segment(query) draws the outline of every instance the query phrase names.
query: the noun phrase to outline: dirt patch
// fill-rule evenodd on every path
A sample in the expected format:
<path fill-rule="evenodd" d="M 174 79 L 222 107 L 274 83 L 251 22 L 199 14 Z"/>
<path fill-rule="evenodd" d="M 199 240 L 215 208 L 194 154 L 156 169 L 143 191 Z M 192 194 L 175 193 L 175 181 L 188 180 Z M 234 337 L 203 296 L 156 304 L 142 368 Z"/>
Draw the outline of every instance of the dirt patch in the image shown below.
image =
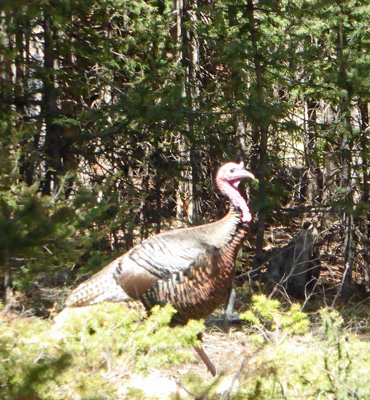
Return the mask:
<path fill-rule="evenodd" d="M 252 345 L 250 340 L 245 333 L 237 331 L 232 331 L 226 333 L 213 329 L 203 333 L 203 347 L 208 356 L 214 364 L 218 374 L 234 375 L 239 369 L 244 359 L 249 357 L 252 353 Z M 191 364 L 187 364 L 180 366 L 173 366 L 162 370 L 164 376 L 179 379 L 188 373 L 193 372 L 207 379 L 212 377 L 203 363 L 194 350 L 190 350 L 194 355 L 194 362 Z"/>

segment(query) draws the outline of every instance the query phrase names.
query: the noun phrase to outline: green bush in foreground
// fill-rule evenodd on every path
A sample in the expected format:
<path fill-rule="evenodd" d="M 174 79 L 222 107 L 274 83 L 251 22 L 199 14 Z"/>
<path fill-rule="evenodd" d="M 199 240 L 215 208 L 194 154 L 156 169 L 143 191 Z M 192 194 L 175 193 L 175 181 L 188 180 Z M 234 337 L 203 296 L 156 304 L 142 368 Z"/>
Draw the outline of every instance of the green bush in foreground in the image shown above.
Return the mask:
<path fill-rule="evenodd" d="M 193 353 L 187 349 L 197 342 L 197 335 L 203 328 L 203 323 L 192 321 L 185 327 L 169 328 L 168 323 L 174 311 L 172 307 L 156 308 L 144 323 L 137 310 L 125 308 L 118 304 L 107 303 L 82 309 L 84 314 L 70 310 L 65 323 L 56 328 L 46 321 L 35 318 L 20 318 L 0 323 L 0 400 L 46 400 L 150 399 L 148 395 L 136 388 L 130 388 L 129 378 L 131 374 L 142 374 L 175 364 L 193 361 Z M 283 308 L 279 302 L 260 296 L 254 297 L 250 312 L 242 316 L 249 321 L 249 325 L 245 327 L 247 338 L 251 338 L 247 347 L 247 357 L 242 355 L 233 372 L 226 371 L 225 375 L 231 375 L 228 385 L 218 386 L 225 376 L 212 379 L 205 370 L 202 376 L 193 373 L 183 377 L 181 383 L 189 393 L 174 394 L 173 398 L 179 400 L 197 399 L 202 400 L 259 400 L 279 398 L 294 398 L 335 400 L 370 399 L 370 343 L 347 331 L 340 315 L 333 310 L 323 309 L 314 317 L 315 325 L 309 323 L 307 315 L 300 312 L 298 306 Z M 257 340 L 258 334 L 262 340 Z"/>
<path fill-rule="evenodd" d="M 287 310 L 283 310 L 279 301 L 268 299 L 263 295 L 255 295 L 252 299 L 253 303 L 250 311 L 247 311 L 240 315 L 240 318 L 259 328 L 261 331 L 266 330 L 270 331 L 283 332 L 286 334 L 302 334 L 306 332 L 310 323 L 306 314 L 300 311 L 300 305 L 294 304 Z"/>
<path fill-rule="evenodd" d="M 248 335 L 251 340 L 252 351 L 247 352 L 253 356 L 240 357 L 240 370 L 233 375 L 230 386 L 222 392 L 216 391 L 215 382 L 210 383 L 196 376 L 187 376 L 186 387 L 200 399 L 217 400 L 224 399 L 242 400 L 289 399 L 302 398 L 310 400 L 370 400 L 370 343 L 344 330 L 342 317 L 335 310 L 321 309 L 318 314 L 320 326 L 313 326 L 308 330 L 310 324 L 307 315 L 301 312 L 296 304 L 287 309 L 275 300 L 270 300 L 263 296 L 254 296 L 251 310 L 241 315 L 252 327 L 247 327 Z M 257 333 L 250 335 L 251 329 Z"/>
<path fill-rule="evenodd" d="M 254 360 L 252 369 L 245 368 L 243 378 L 240 382 L 240 388 L 234 399 L 253 399 L 292 398 L 345 400 L 346 399 L 370 399 L 370 344 L 366 341 L 361 341 L 357 336 L 342 332 L 340 328 L 343 321 L 337 312 L 324 309 L 320 311 L 321 325 L 320 329 L 299 337 L 289 337 L 282 341 L 266 342 L 259 355 Z"/>
<path fill-rule="evenodd" d="M 50 326 L 50 322 L 37 319 L 20 318 L 0 325 L 0 396 L 1 400 L 29 399 L 115 399 L 119 381 L 134 372 L 146 372 L 151 368 L 176 364 L 192 360 L 194 356 L 187 349 L 197 341 L 197 334 L 203 329 L 203 322 L 191 321 L 186 327 L 169 328 L 168 323 L 175 310 L 170 305 L 163 308 L 156 307 L 146 321 L 142 323 L 136 310 L 124 308 L 117 304 L 108 303 L 87 308 L 82 316 L 72 310 L 67 322 L 56 330 Z"/>

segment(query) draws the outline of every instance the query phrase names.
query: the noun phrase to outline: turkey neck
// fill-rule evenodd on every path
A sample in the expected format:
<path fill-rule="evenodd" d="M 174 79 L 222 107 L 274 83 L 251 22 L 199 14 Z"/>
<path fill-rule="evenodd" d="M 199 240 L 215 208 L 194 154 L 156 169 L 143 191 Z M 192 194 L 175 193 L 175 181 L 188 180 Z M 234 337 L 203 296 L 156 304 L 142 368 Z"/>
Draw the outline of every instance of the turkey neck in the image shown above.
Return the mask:
<path fill-rule="evenodd" d="M 245 238 L 247 231 L 247 224 L 243 222 L 241 210 L 238 206 L 232 205 L 227 215 L 219 221 L 221 229 L 215 234 L 215 238 L 219 238 L 220 242 L 218 247 L 223 249 L 233 254 L 234 261 L 239 250 Z"/>
<path fill-rule="evenodd" d="M 245 200 L 240 193 L 238 189 L 239 184 L 241 180 L 234 182 L 233 186 L 229 182 L 221 179 L 217 180 L 217 185 L 220 191 L 229 198 L 230 201 L 235 208 L 239 208 L 241 212 L 241 218 L 243 222 L 250 222 L 252 219 L 248 206 Z"/>

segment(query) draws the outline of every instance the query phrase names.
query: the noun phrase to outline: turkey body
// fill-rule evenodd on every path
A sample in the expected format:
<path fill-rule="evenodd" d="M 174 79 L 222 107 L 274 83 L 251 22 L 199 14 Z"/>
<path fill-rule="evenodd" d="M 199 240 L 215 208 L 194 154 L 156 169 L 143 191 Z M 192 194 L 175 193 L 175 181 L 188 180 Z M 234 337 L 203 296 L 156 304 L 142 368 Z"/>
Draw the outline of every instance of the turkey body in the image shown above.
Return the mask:
<path fill-rule="evenodd" d="M 231 290 L 236 256 L 246 236 L 248 223 L 252 218 L 245 200 L 239 192 L 238 187 L 242 178 L 254 178 L 252 174 L 244 169 L 244 164 L 228 163 L 220 168 L 217 174 L 216 181 L 218 188 L 229 198 L 231 205 L 229 213 L 219 221 L 195 227 L 170 230 L 151 237 L 139 244 L 123 255 L 117 258 L 99 272 L 76 288 L 68 297 L 65 304 L 68 307 L 88 306 L 105 301 L 117 302 L 121 301 L 140 300 L 149 311 L 153 306 L 171 303 L 177 312 L 172 317 L 171 324 L 186 324 L 188 320 L 205 318 L 224 302 Z M 216 372 L 215 368 L 201 348 L 195 348 L 214 376 Z"/>
<path fill-rule="evenodd" d="M 247 231 L 246 226 L 242 221 L 242 214 L 238 208 L 232 207 L 228 214 L 222 219 L 213 223 L 200 226 L 169 231 L 154 236 L 144 241 L 113 261 L 99 272 L 75 289 L 66 300 L 66 306 L 86 306 L 106 301 L 120 301 L 141 300 L 149 311 L 156 303 L 162 306 L 170 302 L 178 312 L 173 316 L 172 322 L 184 324 L 190 319 L 199 319 L 208 316 L 225 300 L 231 289 L 236 255 L 242 244 Z"/>

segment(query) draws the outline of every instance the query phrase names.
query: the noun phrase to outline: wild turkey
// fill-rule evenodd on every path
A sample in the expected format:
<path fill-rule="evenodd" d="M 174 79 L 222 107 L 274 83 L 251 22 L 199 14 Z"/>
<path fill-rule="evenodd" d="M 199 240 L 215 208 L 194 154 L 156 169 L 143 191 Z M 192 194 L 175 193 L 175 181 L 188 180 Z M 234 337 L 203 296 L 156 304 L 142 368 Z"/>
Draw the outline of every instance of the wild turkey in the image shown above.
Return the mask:
<path fill-rule="evenodd" d="M 170 230 L 151 237 L 116 259 L 88 280 L 77 287 L 67 298 L 65 305 L 69 307 L 86 306 L 105 301 L 121 301 L 140 300 L 149 311 L 156 304 L 163 305 L 170 302 L 177 311 L 170 323 L 177 324 L 185 324 L 190 319 L 201 319 L 212 313 L 230 294 L 234 272 L 235 258 L 245 238 L 248 223 L 252 218 L 246 202 L 239 192 L 238 187 L 242 178 L 255 178 L 252 174 L 246 170 L 242 161 L 240 164 L 227 163 L 220 168 L 216 177 L 216 183 L 221 192 L 228 197 L 232 205 L 228 214 L 219 221 L 194 227 Z M 215 369 L 202 348 L 196 350 L 212 374 L 215 375 Z"/>

